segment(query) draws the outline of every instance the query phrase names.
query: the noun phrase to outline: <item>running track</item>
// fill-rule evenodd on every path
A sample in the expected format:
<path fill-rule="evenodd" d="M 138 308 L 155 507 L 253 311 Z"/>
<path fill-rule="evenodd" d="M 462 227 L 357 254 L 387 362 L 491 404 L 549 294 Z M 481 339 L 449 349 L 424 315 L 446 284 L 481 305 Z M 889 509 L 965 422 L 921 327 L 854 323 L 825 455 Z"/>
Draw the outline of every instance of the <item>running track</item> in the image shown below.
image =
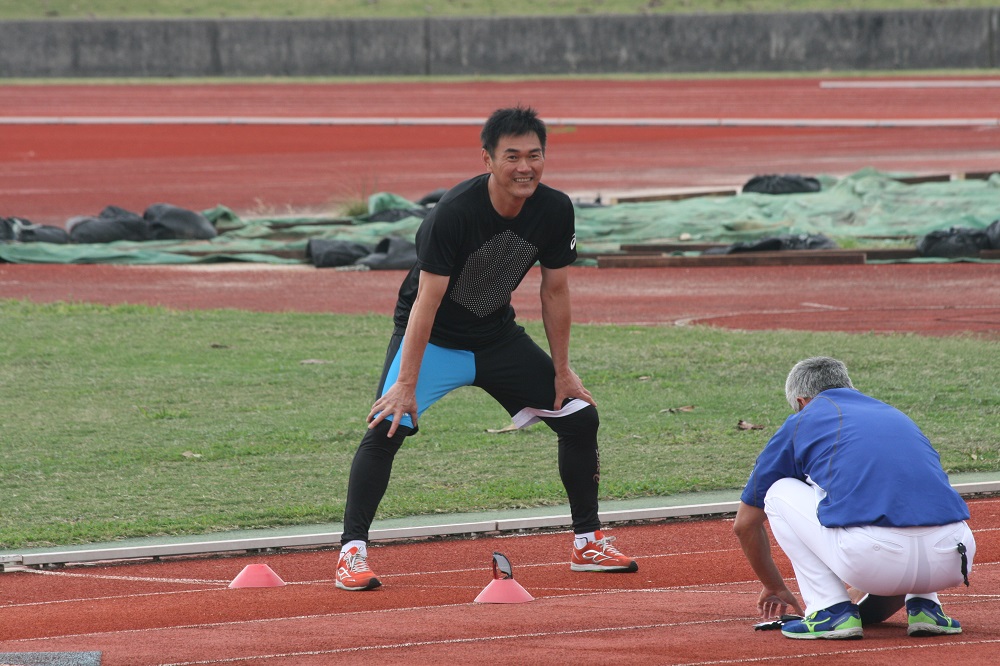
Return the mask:
<path fill-rule="evenodd" d="M 673 188 L 739 186 L 755 174 L 785 173 L 845 175 L 866 167 L 917 174 L 993 171 L 1000 162 L 1000 77 L 953 79 L 856 80 L 811 78 L 632 81 L 590 80 L 509 82 L 269 84 L 0 85 L 0 216 L 20 216 L 38 223 L 62 225 L 70 216 L 95 214 L 110 203 L 140 212 L 160 200 L 200 211 L 222 203 L 241 213 L 273 214 L 330 210 L 331 205 L 386 190 L 415 200 L 435 189 L 448 187 L 482 169 L 477 147 L 479 124 L 495 108 L 521 102 L 535 106 L 552 126 L 545 181 L 580 198 Z"/>
<path fill-rule="evenodd" d="M 908 638 L 902 612 L 882 624 L 866 627 L 864 641 L 789 641 L 775 632 L 754 632 L 756 598 L 760 590 L 731 531 L 731 519 L 617 527 L 608 531 L 641 566 L 636 574 L 578 574 L 568 570 L 569 533 L 527 535 L 372 546 L 369 556 L 384 585 L 374 592 L 348 593 L 333 588 L 334 550 L 205 559 L 182 559 L 0 574 L 0 652 L 101 652 L 103 666 L 223 664 L 299 666 L 343 663 L 420 664 L 463 663 L 502 664 L 573 664 L 589 659 L 625 664 L 800 664 L 845 665 L 890 663 L 976 665 L 991 663 L 1000 645 L 1000 631 L 995 620 L 1000 608 L 1000 498 L 970 502 L 978 551 L 970 587 L 952 589 L 941 594 L 946 610 L 964 623 L 962 636 Z M 490 559 L 496 549 L 513 561 L 515 579 L 536 599 L 523 604 L 478 604 L 473 601 L 491 579 Z M 287 585 L 280 587 L 229 589 L 228 584 L 249 564 L 267 564 Z M 791 567 L 779 556 L 779 564 L 787 577 Z"/>
<path fill-rule="evenodd" d="M 1000 164 L 1000 77 L 861 79 L 798 78 L 635 81 L 603 80 L 427 83 L 34 85 L 0 86 L 0 216 L 18 215 L 40 223 L 61 224 L 74 215 L 94 214 L 110 203 L 138 211 L 159 200 L 198 210 L 222 203 L 240 212 L 269 214 L 328 209 L 332 200 L 345 201 L 385 189 L 414 199 L 479 171 L 478 125 L 494 107 L 521 102 L 536 106 L 552 126 L 545 180 L 583 198 L 671 188 L 735 186 L 760 173 L 847 174 L 865 167 L 919 174 L 990 172 Z M 1000 330 L 999 265 L 980 265 L 710 269 L 581 270 L 574 278 L 576 320 L 593 322 L 700 323 L 732 327 L 869 331 L 917 331 L 944 335 L 966 331 L 995 336 Z M 12 297 L 162 304 L 167 306 L 390 312 L 398 280 L 394 275 L 334 275 L 312 270 L 261 271 L 239 267 L 187 269 L 0 266 L 0 293 Z M 519 291 L 516 307 L 524 316 L 537 317 L 533 283 Z"/>
<path fill-rule="evenodd" d="M 827 85 L 820 78 L 771 81 L 562 82 L 366 85 L 160 86 L 0 86 L 7 102 L 0 112 L 0 213 L 52 224 L 114 204 L 138 210 L 158 200 L 198 209 L 222 203 L 242 211 L 322 208 L 329 199 L 384 189 L 415 198 L 479 170 L 475 125 L 494 107 L 521 101 L 534 104 L 552 124 L 547 181 L 574 194 L 739 184 L 754 173 L 847 173 L 866 166 L 917 173 L 956 173 L 991 170 L 999 163 L 997 79 L 863 87 Z M 691 664 L 800 663 L 986 663 L 997 652 L 1000 500 L 971 502 L 979 550 L 971 588 L 947 591 L 945 605 L 967 628 L 962 637 L 907 639 L 901 616 L 867 630 L 864 642 L 804 644 L 750 629 L 757 590 L 726 519 L 615 527 L 622 549 L 641 560 L 638 575 L 572 575 L 567 568 L 567 533 L 375 546 L 372 562 L 387 585 L 377 593 L 345 594 L 332 589 L 333 552 L 324 551 L 102 565 L 0 574 L 0 652 L 101 651 L 107 664 L 330 664 L 344 659 L 390 663 L 571 663 L 598 658 L 625 663 Z M 1000 308 L 995 264 L 741 269 L 576 270 L 577 313 L 587 321 L 626 321 L 847 330 L 911 330 L 945 335 L 972 330 L 995 336 Z M 345 301 L 382 292 L 399 274 L 356 274 L 252 267 L 178 270 L 134 267 L 0 266 L 0 289 L 5 297 L 158 303 L 178 307 L 235 307 L 296 309 L 304 284 L 317 279 L 340 295 L 321 298 L 325 311 L 351 307 L 389 312 L 379 301 L 349 307 Z M 489 554 L 497 549 L 512 557 L 517 578 L 537 599 L 529 604 L 487 606 L 471 602 L 489 580 Z M 231 590 L 227 586 L 244 565 L 264 561 L 289 583 L 285 587 Z M 343 125 L 329 119 L 365 118 L 366 125 Z M 805 314 L 830 310 L 821 326 Z M 713 292 L 725 292 L 728 305 L 717 306 Z"/>

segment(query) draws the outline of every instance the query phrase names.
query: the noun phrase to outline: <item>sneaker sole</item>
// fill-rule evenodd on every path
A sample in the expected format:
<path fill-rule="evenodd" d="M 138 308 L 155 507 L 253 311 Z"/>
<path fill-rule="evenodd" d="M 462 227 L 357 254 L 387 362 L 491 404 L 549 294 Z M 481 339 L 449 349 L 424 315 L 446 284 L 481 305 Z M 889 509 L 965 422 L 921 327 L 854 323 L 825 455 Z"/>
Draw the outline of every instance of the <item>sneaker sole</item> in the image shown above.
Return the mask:
<path fill-rule="evenodd" d="M 936 624 L 920 623 L 916 623 L 908 626 L 907 631 L 907 635 L 915 637 L 920 637 L 944 635 L 953 635 L 962 633 L 961 627 L 942 627 Z"/>
<path fill-rule="evenodd" d="M 342 590 L 349 591 L 362 591 L 373 590 L 381 586 L 381 582 L 376 578 L 371 578 L 367 585 L 363 586 L 350 587 L 345 585 L 339 581 L 335 581 L 336 587 Z"/>
<path fill-rule="evenodd" d="M 785 637 L 793 639 L 821 639 L 842 640 L 859 639 L 863 638 L 863 628 L 859 627 L 855 627 L 847 629 L 813 633 L 788 633 L 782 630 L 782 633 Z"/>
<path fill-rule="evenodd" d="M 604 566 L 596 564 L 581 564 L 571 563 L 571 570 L 581 572 L 599 572 L 618 573 L 635 572 L 639 569 L 636 562 L 632 561 L 628 566 Z"/>

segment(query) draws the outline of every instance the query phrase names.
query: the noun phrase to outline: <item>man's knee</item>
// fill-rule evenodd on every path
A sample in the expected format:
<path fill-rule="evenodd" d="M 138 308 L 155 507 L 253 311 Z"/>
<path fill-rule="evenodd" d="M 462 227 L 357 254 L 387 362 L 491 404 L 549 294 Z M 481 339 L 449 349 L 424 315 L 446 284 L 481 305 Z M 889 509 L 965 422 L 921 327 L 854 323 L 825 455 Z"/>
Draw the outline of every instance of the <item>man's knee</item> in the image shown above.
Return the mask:
<path fill-rule="evenodd" d="M 811 487 L 807 484 L 797 479 L 791 478 L 783 478 L 774 482 L 768 490 L 765 496 L 765 504 L 770 500 L 783 499 L 800 496 L 804 492 L 812 493 Z"/>
<path fill-rule="evenodd" d="M 773 483 L 765 495 L 764 509 L 769 518 L 783 516 L 787 513 L 800 513 L 804 511 L 813 513 L 816 505 L 816 490 L 805 482 L 792 478 L 783 478 Z"/>
<path fill-rule="evenodd" d="M 368 429 L 363 437 L 359 447 L 359 451 L 380 452 L 394 455 L 402 445 L 406 436 L 412 434 L 413 429 L 406 426 L 400 425 L 392 438 L 388 438 L 388 432 L 393 422 L 384 419 L 373 428 Z"/>
<path fill-rule="evenodd" d="M 579 438 L 584 437 L 596 437 L 600 422 L 597 410 L 593 405 L 587 405 L 586 407 L 566 416 L 545 419 L 545 422 L 561 437 Z"/>

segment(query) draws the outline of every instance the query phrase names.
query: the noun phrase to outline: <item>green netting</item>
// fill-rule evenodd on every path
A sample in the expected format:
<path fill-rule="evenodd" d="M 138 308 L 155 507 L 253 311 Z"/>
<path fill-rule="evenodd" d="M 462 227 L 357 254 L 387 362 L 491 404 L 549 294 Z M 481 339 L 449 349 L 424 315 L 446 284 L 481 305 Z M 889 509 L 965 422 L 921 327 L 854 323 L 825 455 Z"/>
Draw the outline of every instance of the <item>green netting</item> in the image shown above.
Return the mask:
<path fill-rule="evenodd" d="M 922 236 L 932 231 L 956 226 L 983 229 L 1000 216 L 1000 173 L 987 180 L 964 180 L 907 184 L 874 170 L 864 170 L 839 180 L 820 176 L 824 188 L 818 193 L 779 195 L 748 193 L 727 197 L 700 197 L 676 201 L 627 204 L 578 211 L 578 244 L 587 251 L 605 251 L 615 249 L 621 244 L 687 239 L 692 241 L 730 243 L 788 234 L 822 234 L 835 239 L 892 238 L 908 239 Z"/>
<path fill-rule="evenodd" d="M 0 260 L 12 263 L 113 264 L 134 264 L 138 265 L 212 263 L 231 261 L 266 263 L 302 263 L 302 258 L 282 256 L 271 252 L 292 252 L 297 255 L 304 254 L 304 241 L 297 253 L 287 244 L 270 241 L 254 242 L 243 244 L 213 244 L 210 249 L 205 246 L 206 241 L 181 243 L 165 241 L 152 241 L 143 243 L 119 242 L 103 244 L 0 243 Z"/>
<path fill-rule="evenodd" d="M 955 227 L 983 229 L 1000 217 L 1000 172 L 982 180 L 958 180 L 907 184 L 883 172 L 867 169 L 840 179 L 821 175 L 822 190 L 818 193 L 775 195 L 748 193 L 731 196 L 703 196 L 673 201 L 626 203 L 599 207 L 581 206 L 577 210 L 578 250 L 587 254 L 618 251 L 622 244 L 687 241 L 732 243 L 790 234 L 821 234 L 856 247 L 871 239 L 898 239 L 914 247 L 918 238 L 930 232 Z M 391 236 L 412 240 L 422 218 L 416 215 L 392 222 L 370 222 L 371 215 L 388 210 L 411 210 L 419 206 L 389 192 L 371 196 L 368 215 L 351 218 L 288 217 L 243 219 L 223 205 L 203 212 L 220 232 L 215 239 L 203 241 L 162 241 L 97 244 L 0 243 L 0 260 L 18 263 L 101 263 L 168 264 L 237 261 L 280 263 L 304 263 L 309 238 L 337 239 L 375 245 L 380 239 Z"/>

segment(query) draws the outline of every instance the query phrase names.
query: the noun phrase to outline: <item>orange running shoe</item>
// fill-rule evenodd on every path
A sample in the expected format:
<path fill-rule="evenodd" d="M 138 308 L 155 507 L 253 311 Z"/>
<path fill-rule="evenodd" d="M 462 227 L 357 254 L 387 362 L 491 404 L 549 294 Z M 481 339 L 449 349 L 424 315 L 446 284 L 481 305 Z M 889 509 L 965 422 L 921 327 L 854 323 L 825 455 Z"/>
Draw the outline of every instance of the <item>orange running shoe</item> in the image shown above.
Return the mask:
<path fill-rule="evenodd" d="M 337 567 L 335 583 L 337 588 L 349 591 L 358 591 L 373 590 L 382 585 L 368 566 L 366 556 L 359 553 L 358 547 L 353 547 L 340 555 Z"/>
<path fill-rule="evenodd" d="M 611 544 L 617 538 L 613 536 L 605 537 L 601 531 L 595 531 L 596 540 L 588 542 L 581 548 L 574 547 L 571 560 L 571 570 L 576 571 L 609 572 L 637 572 L 638 566 L 636 562 L 623 554 Z"/>

